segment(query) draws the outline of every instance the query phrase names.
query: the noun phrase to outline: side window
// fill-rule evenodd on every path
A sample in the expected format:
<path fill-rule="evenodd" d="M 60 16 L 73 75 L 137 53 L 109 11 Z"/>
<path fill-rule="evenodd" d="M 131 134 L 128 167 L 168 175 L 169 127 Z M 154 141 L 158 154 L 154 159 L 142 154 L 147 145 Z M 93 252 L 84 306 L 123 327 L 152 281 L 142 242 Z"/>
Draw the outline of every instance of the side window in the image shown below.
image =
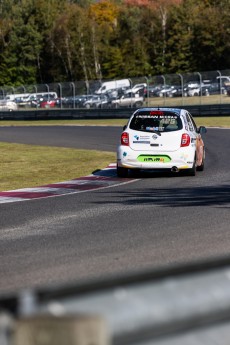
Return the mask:
<path fill-rule="evenodd" d="M 186 118 L 189 128 L 190 131 L 196 131 L 196 126 L 195 128 L 193 122 L 189 113 L 186 113 Z"/>
<path fill-rule="evenodd" d="M 196 132 L 197 132 L 197 127 L 195 122 L 191 114 L 189 114 L 190 116 L 190 118 L 193 124 L 193 126 Z"/>

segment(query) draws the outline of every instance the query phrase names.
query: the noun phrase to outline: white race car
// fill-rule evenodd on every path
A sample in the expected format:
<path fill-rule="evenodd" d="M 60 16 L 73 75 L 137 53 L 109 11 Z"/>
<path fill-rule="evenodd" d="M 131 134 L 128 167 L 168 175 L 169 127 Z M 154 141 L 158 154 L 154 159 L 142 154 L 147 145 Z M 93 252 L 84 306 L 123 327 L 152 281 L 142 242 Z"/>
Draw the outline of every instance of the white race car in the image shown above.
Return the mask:
<path fill-rule="evenodd" d="M 120 177 L 127 177 L 130 169 L 135 169 L 164 170 L 168 170 L 174 172 L 178 172 L 185 169 L 189 175 L 194 176 L 197 170 L 204 170 L 205 152 L 205 148 L 201 135 L 207 131 L 204 126 L 197 128 L 194 120 L 191 114 L 186 109 L 162 108 L 140 108 L 133 113 L 128 123 L 123 129 L 121 136 L 121 141 L 117 151 L 117 175 Z"/>

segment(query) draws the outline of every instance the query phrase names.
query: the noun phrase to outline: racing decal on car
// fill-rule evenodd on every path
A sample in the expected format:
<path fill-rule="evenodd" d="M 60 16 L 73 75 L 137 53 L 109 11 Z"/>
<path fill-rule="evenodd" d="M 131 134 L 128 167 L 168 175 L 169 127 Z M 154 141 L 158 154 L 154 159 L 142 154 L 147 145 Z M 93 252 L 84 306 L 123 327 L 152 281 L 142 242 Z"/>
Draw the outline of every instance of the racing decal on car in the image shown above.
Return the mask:
<path fill-rule="evenodd" d="M 145 140 L 150 138 L 149 135 L 140 135 L 140 139 Z"/>
<path fill-rule="evenodd" d="M 157 136 L 159 135 L 155 134 L 151 137 L 155 140 L 159 137 Z"/>
<path fill-rule="evenodd" d="M 182 153 L 180 157 L 180 159 L 184 160 L 185 162 L 188 158 L 188 154 Z"/>
<path fill-rule="evenodd" d="M 140 162 L 153 162 L 166 163 L 171 161 L 171 158 L 169 156 L 165 155 L 141 155 L 137 157 L 137 160 Z"/>
<path fill-rule="evenodd" d="M 134 138 L 137 140 L 133 140 L 133 143 L 136 144 L 136 143 L 141 144 L 148 144 L 150 143 L 149 138 L 150 140 L 149 136 L 144 136 L 142 135 L 138 136 L 140 135 L 134 135 Z"/>
<path fill-rule="evenodd" d="M 150 144 L 150 141 L 133 141 L 134 145 L 135 143 L 138 144 L 136 143 L 141 144 Z"/>

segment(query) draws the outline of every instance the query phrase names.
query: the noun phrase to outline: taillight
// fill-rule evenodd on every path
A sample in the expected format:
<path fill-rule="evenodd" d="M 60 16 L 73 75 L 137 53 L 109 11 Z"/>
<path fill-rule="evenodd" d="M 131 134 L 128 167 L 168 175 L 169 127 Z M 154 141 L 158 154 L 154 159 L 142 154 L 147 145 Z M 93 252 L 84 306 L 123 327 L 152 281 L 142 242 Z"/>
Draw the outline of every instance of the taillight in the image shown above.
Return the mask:
<path fill-rule="evenodd" d="M 189 146 L 190 142 L 190 137 L 187 133 L 183 133 L 182 135 L 181 142 L 181 147 Z"/>
<path fill-rule="evenodd" d="M 121 136 L 121 145 L 129 146 L 129 134 L 127 132 L 123 132 Z"/>

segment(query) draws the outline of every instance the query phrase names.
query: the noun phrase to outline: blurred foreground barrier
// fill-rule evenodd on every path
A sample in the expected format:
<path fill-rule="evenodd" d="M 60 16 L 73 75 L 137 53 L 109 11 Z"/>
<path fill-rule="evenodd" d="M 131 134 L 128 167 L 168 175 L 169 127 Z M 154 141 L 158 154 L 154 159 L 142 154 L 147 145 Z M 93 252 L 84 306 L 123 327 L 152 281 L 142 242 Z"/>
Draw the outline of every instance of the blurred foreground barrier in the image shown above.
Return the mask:
<path fill-rule="evenodd" d="M 131 114 L 135 111 L 135 108 L 119 108 L 117 109 L 49 109 L 29 110 L 7 111 L 0 111 L 0 120 L 40 120 L 63 119 L 110 119 L 129 118 Z M 176 106 L 176 108 L 184 108 L 188 110 L 195 117 L 203 117 L 226 116 L 230 116 L 230 104 L 214 104 L 210 105 L 205 105 L 183 106 Z"/>
<path fill-rule="evenodd" d="M 12 296 L 4 296 L 0 299 L 2 310 L 0 317 L 0 345 L 151 345 L 230 345 L 230 258 L 225 259 L 190 265 L 175 267 L 169 270 L 159 270 L 155 271 L 109 278 L 105 280 L 63 287 L 53 287 L 37 290 L 26 290 Z"/>
<path fill-rule="evenodd" d="M 26 318 L 16 322 L 15 327 L 13 341 L 15 345 L 66 345 L 108 345 L 109 343 L 105 323 L 102 318 L 90 316 L 72 316 L 64 317 L 44 316 L 36 317 Z"/>

